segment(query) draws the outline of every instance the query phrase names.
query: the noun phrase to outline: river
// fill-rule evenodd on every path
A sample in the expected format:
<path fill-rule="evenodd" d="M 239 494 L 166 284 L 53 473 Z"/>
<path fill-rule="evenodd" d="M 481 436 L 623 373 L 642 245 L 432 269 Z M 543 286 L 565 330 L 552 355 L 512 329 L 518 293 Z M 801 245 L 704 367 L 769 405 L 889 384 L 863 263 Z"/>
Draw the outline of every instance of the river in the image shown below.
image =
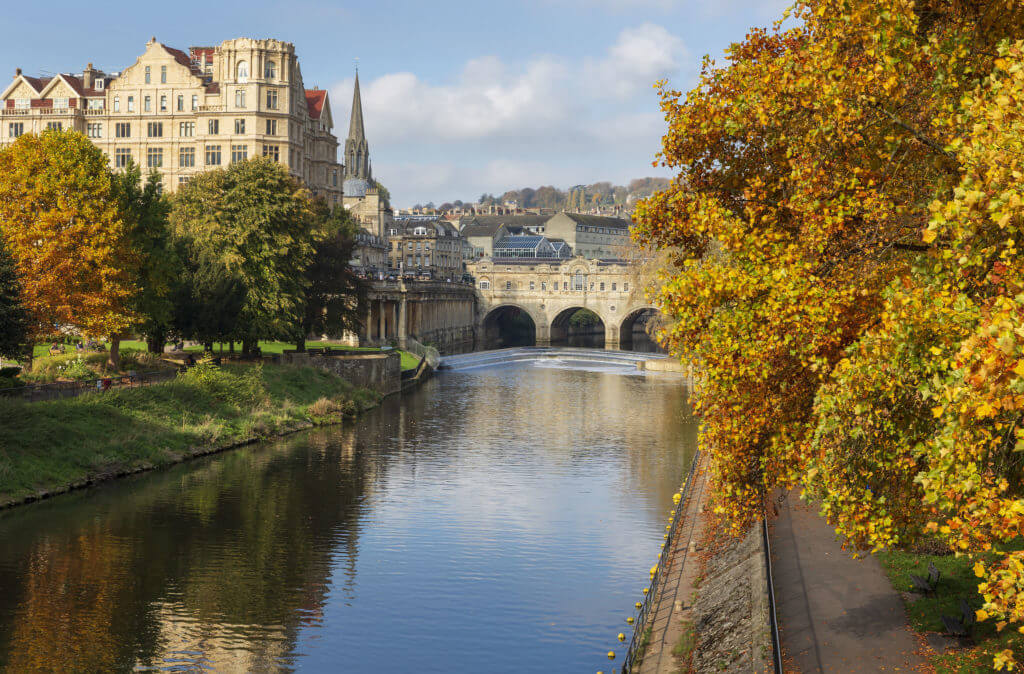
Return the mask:
<path fill-rule="evenodd" d="M 415 392 L 390 399 L 352 425 L 306 432 L 0 513 L 0 671 L 89 671 L 589 672 L 610 667 L 604 652 L 625 649 L 615 638 L 645 586 L 663 535 L 667 508 L 692 455 L 696 432 L 682 380 L 670 375 L 639 375 L 628 369 L 539 362 L 440 373 Z"/>

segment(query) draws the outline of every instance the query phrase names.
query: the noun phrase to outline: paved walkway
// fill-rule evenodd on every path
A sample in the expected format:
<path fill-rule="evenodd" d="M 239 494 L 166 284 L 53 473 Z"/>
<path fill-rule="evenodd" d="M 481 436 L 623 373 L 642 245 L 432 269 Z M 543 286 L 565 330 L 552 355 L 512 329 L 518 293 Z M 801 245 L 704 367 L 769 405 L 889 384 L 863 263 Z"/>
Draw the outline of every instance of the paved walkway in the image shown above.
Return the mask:
<path fill-rule="evenodd" d="M 809 674 L 820 672 L 909 672 L 924 666 L 925 660 L 916 653 L 919 647 L 907 624 L 904 606 L 900 596 L 891 586 L 877 559 L 870 557 L 854 560 L 835 538 L 834 531 L 813 508 L 800 500 L 797 492 L 792 492 L 779 506 L 779 516 L 770 527 L 777 614 L 787 669 Z"/>
<path fill-rule="evenodd" d="M 694 589 L 693 584 L 700 566 L 695 556 L 690 554 L 691 540 L 695 545 L 703 526 L 702 509 L 705 502 L 706 462 L 702 460 L 696 469 L 687 499 L 684 503 L 686 509 L 676 525 L 680 528 L 673 540 L 663 581 L 660 583 L 650 619 L 652 631 L 641 665 L 637 670 L 639 674 L 673 674 L 680 671 L 680 663 L 672 651 L 683 633 L 683 621 L 690 619 Z"/>

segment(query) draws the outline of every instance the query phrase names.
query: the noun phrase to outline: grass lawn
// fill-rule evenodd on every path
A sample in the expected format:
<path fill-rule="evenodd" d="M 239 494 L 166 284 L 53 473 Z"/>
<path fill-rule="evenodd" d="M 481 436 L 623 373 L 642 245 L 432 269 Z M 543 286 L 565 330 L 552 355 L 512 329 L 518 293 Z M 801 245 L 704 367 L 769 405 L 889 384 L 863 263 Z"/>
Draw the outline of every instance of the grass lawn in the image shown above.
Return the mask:
<path fill-rule="evenodd" d="M 945 615 L 960 617 L 960 599 L 964 598 L 973 610 L 981 607 L 982 599 L 977 591 L 978 582 L 968 558 L 951 555 L 936 555 L 916 554 L 900 551 L 887 551 L 878 554 L 879 560 L 894 587 L 902 592 L 914 592 L 910 574 L 928 576 L 928 563 L 933 562 L 942 575 L 933 595 L 913 594 L 913 600 L 905 602 L 910 626 L 918 632 L 945 632 L 940 616 Z M 1014 651 L 1019 660 L 1024 652 L 1024 635 L 1009 627 L 1001 633 L 997 632 L 994 619 L 977 624 L 973 629 L 974 645 L 931 655 L 932 663 L 939 674 L 964 674 L 992 671 L 993 655 L 1008 648 Z"/>
<path fill-rule="evenodd" d="M 306 341 L 307 348 L 318 348 L 329 347 L 335 350 L 358 351 L 367 351 L 371 352 L 380 351 L 379 347 L 354 347 L 331 342 L 325 342 L 317 340 Z M 295 344 L 277 341 L 259 341 L 259 347 L 264 355 L 282 354 L 285 349 L 295 349 Z M 125 340 L 120 343 L 120 352 L 124 354 L 135 351 L 142 352 L 148 348 L 144 341 L 134 340 Z M 418 356 L 406 351 L 400 351 L 402 370 L 415 369 L 419 364 L 420 360 Z M 49 355 L 50 342 L 34 345 L 34 358 L 41 362 L 45 362 Z M 214 353 L 227 353 L 230 347 L 228 343 L 214 343 Z M 61 358 L 76 354 L 74 346 L 65 344 L 66 354 L 55 358 Z M 200 345 L 186 347 L 186 352 L 201 353 L 204 348 Z M 109 343 L 105 343 L 104 348 L 109 349 Z M 236 342 L 236 349 L 240 349 L 240 344 Z"/>
<path fill-rule="evenodd" d="M 167 383 L 34 404 L 0 397 L 0 503 L 18 501 L 41 490 L 54 491 L 87 478 L 144 467 L 166 466 L 194 453 L 194 448 L 222 447 L 250 439 L 267 437 L 296 426 L 337 422 L 377 403 L 381 397 L 375 392 L 359 389 L 337 376 L 314 368 L 271 365 L 229 365 L 222 367 L 197 367 Z"/>

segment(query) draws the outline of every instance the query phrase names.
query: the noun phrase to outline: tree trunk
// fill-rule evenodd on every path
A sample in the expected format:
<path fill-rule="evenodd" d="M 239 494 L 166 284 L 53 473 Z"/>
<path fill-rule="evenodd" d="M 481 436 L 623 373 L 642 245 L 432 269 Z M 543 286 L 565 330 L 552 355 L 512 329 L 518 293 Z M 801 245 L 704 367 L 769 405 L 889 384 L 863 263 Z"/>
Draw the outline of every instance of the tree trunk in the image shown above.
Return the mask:
<path fill-rule="evenodd" d="M 147 349 L 148 353 L 163 353 L 166 342 L 166 335 L 161 331 L 155 331 L 146 335 Z"/>
<path fill-rule="evenodd" d="M 120 371 L 121 363 L 119 349 L 121 338 L 118 336 L 112 336 L 110 339 L 110 347 L 107 365 L 115 373 Z"/>
<path fill-rule="evenodd" d="M 242 351 L 243 357 L 253 357 L 255 354 L 255 348 L 256 344 L 253 340 L 249 339 L 242 339 Z"/>

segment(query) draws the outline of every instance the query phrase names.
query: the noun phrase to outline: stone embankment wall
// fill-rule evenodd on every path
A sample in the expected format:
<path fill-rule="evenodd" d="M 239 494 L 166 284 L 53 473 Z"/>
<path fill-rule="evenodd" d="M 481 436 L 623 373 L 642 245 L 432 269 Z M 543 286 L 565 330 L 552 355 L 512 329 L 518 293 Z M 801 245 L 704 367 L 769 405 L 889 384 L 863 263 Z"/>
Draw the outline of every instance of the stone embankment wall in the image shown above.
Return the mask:
<path fill-rule="evenodd" d="M 743 538 L 724 541 L 707 560 L 694 607 L 693 619 L 696 643 L 692 656 L 692 672 L 768 673 L 773 671 L 770 623 L 764 546 L 760 523 L 756 523 Z"/>
<path fill-rule="evenodd" d="M 401 391 L 401 358 L 397 350 L 389 353 L 363 353 L 355 352 L 342 355 L 313 355 L 306 353 L 287 353 L 283 355 L 282 362 L 294 364 L 312 366 L 336 374 L 356 386 L 373 390 L 385 395 Z"/>

